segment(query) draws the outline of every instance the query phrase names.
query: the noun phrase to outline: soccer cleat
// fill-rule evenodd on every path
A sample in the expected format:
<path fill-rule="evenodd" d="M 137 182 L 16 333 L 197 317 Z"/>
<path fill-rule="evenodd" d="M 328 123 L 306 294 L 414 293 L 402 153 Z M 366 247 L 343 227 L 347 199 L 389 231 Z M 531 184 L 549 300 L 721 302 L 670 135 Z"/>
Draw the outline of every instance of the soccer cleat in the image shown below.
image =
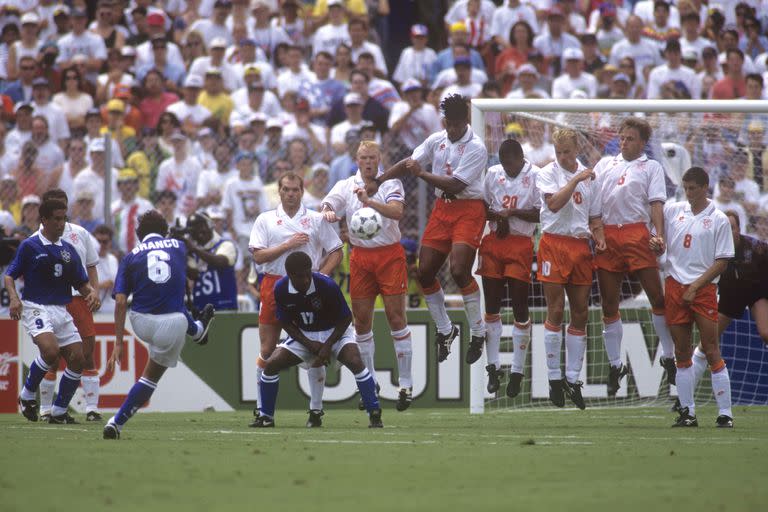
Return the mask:
<path fill-rule="evenodd" d="M 583 386 L 583 382 L 577 380 L 575 383 L 571 383 L 564 379 L 563 382 L 563 386 L 564 392 L 568 397 L 579 409 L 584 410 L 586 407 L 582 394 L 581 389 Z"/>
<path fill-rule="evenodd" d="M 73 417 L 66 412 L 65 413 L 57 416 L 51 415 L 48 421 L 49 424 L 78 424 L 74 417 Z"/>
<path fill-rule="evenodd" d="M 624 364 L 620 364 L 619 368 L 611 366 L 609 370 L 609 375 L 607 387 L 607 392 L 609 397 L 614 397 L 619 389 L 620 387 L 620 379 L 628 374 L 629 372 L 628 368 Z"/>
<path fill-rule="evenodd" d="M 506 389 L 506 395 L 510 398 L 515 398 L 520 393 L 521 389 L 521 384 L 523 377 L 522 373 L 510 373 L 509 380 Z M 551 393 L 550 396 L 551 399 Z"/>
<path fill-rule="evenodd" d="M 51 415 L 50 411 L 43 413 L 40 414 L 39 421 L 43 423 L 49 423 Z"/>
<path fill-rule="evenodd" d="M 89 422 L 95 422 L 102 421 L 102 415 L 97 411 L 91 411 L 86 414 L 86 421 Z"/>
<path fill-rule="evenodd" d="M 381 409 L 374 409 L 369 415 L 369 428 L 383 428 L 383 424 L 381 418 L 382 413 Z"/>
<path fill-rule="evenodd" d="M 324 414 L 324 410 L 308 410 L 309 417 L 306 424 L 306 428 L 317 428 L 322 426 L 322 419 L 321 419 Z"/>
<path fill-rule="evenodd" d="M 726 415 L 719 415 L 716 420 L 716 427 L 719 428 L 733 428 L 733 419 L 730 417 Z"/>
<path fill-rule="evenodd" d="M 214 316 L 215 312 L 214 306 L 211 304 L 207 304 L 197 316 L 196 320 L 198 320 L 202 323 L 203 327 L 203 332 L 197 337 L 192 340 L 199 345 L 206 345 L 208 342 L 208 333 L 212 320 Z"/>
<path fill-rule="evenodd" d="M 677 369 L 674 358 L 667 358 L 663 357 L 659 359 L 662 367 L 663 367 L 667 374 L 668 383 L 671 385 L 676 385 L 676 373 Z"/>
<path fill-rule="evenodd" d="M 120 432 L 118 428 L 114 423 L 107 422 L 103 429 L 103 439 L 109 439 L 120 440 Z"/>
<path fill-rule="evenodd" d="M 450 333 L 446 335 L 439 332 L 436 335 L 436 339 L 438 362 L 441 362 L 445 361 L 450 353 L 450 347 L 453 342 L 459 333 L 458 328 L 452 325 Z"/>
<path fill-rule="evenodd" d="M 411 404 L 413 399 L 412 392 L 412 388 L 400 388 L 399 393 L 398 399 L 396 405 L 396 410 L 402 412 L 409 408 Z"/>
<path fill-rule="evenodd" d="M 671 427 L 698 427 L 698 422 L 696 417 L 689 414 L 689 410 L 687 407 L 680 409 L 679 416 L 675 422 Z"/>
<path fill-rule="evenodd" d="M 675 412 L 679 413 L 681 410 L 681 406 L 679 398 L 675 398 L 674 402 L 670 408 L 670 412 Z"/>
<path fill-rule="evenodd" d="M 467 350 L 465 360 L 467 364 L 474 364 L 481 356 L 483 351 L 483 347 L 485 343 L 485 336 L 472 336 L 470 342 L 469 346 Z"/>
<path fill-rule="evenodd" d="M 27 419 L 32 422 L 38 422 L 38 403 L 35 399 L 29 400 L 23 400 L 20 396 L 18 399 L 19 406 L 21 407 L 21 414 Z"/>
<path fill-rule="evenodd" d="M 492 394 L 496 393 L 500 387 L 501 384 L 500 381 L 503 374 L 501 370 L 496 368 L 495 364 L 490 364 L 485 367 L 488 377 L 487 391 Z"/>
<path fill-rule="evenodd" d="M 565 402 L 563 378 L 556 380 L 549 380 L 549 397 L 551 402 L 556 406 L 561 408 L 564 407 Z"/>
<path fill-rule="evenodd" d="M 274 418 L 262 415 L 258 415 L 249 425 L 250 428 L 271 428 L 275 427 Z"/>

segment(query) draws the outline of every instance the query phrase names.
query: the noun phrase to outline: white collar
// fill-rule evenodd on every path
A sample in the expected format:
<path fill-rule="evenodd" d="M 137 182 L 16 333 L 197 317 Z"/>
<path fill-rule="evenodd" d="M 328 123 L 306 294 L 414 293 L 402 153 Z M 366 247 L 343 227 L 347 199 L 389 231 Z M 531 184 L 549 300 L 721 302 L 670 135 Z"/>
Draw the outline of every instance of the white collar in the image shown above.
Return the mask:
<path fill-rule="evenodd" d="M 294 288 L 294 287 L 289 277 L 288 284 L 288 293 L 293 294 L 299 294 L 300 292 Z M 306 293 L 304 294 L 305 296 L 313 293 L 316 291 L 314 281 L 314 276 L 311 281 L 311 283 Z"/>
<path fill-rule="evenodd" d="M 155 233 L 151 233 L 147 235 L 140 241 L 143 243 L 147 241 L 148 239 L 153 238 L 163 238 L 162 235 Z"/>
<path fill-rule="evenodd" d="M 38 232 L 38 237 L 39 235 L 40 240 L 44 246 L 51 245 L 63 246 L 61 239 L 61 237 L 55 242 L 53 242 L 49 240 L 43 235 L 42 230 L 41 228 Z"/>
<path fill-rule="evenodd" d="M 620 161 L 631 162 L 637 161 L 642 162 L 648 161 L 648 157 L 646 153 L 642 153 L 641 156 L 640 156 L 633 160 L 626 160 L 621 152 L 619 152 L 617 156 L 617 157 Z"/>
<path fill-rule="evenodd" d="M 290 217 L 285 211 L 283 207 L 282 203 L 279 204 L 276 210 L 278 216 L 284 216 L 292 219 L 297 217 L 301 217 L 305 215 L 306 209 L 302 201 L 299 208 L 294 216 Z"/>

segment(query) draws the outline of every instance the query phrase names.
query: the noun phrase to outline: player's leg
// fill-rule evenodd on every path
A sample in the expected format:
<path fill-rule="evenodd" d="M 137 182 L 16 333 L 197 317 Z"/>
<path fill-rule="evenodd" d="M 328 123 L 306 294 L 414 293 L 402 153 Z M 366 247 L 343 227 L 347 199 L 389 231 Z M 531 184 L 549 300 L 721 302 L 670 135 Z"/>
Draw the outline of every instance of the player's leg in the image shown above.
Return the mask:
<path fill-rule="evenodd" d="M 692 322 L 683 322 L 668 325 L 675 345 L 675 357 L 677 369 L 676 385 L 680 404 L 680 416 L 673 426 L 698 426 L 695 416 L 694 391 L 694 378 L 692 341 Z M 667 302 L 667 317 L 670 321 L 670 303 Z"/>
<path fill-rule="evenodd" d="M 609 397 L 615 396 L 620 386 L 620 378 L 627 374 L 627 370 L 621 361 L 621 345 L 623 334 L 623 327 L 619 309 L 621 287 L 624 274 L 599 268 L 597 272 L 600 293 L 604 327 L 603 332 L 604 345 L 609 362 L 609 377 L 607 387 L 607 392 Z"/>
<path fill-rule="evenodd" d="M 412 375 L 412 337 L 407 322 L 405 307 L 406 294 L 397 295 L 382 295 L 385 313 L 389 325 L 397 360 L 399 391 L 396 407 L 397 411 L 404 411 L 412 404 L 412 393 L 413 382 Z"/>
<path fill-rule="evenodd" d="M 671 385 L 676 383 L 676 368 L 674 357 L 674 344 L 665 316 L 665 307 L 664 294 L 659 273 L 656 268 L 644 268 L 636 271 L 635 273 L 639 281 L 649 300 L 652 310 L 652 321 L 654 328 L 659 340 L 659 346 L 661 350 L 661 357 L 660 362 L 667 374 L 668 381 Z"/>
<path fill-rule="evenodd" d="M 444 361 L 450 353 L 450 347 L 453 341 L 458 335 L 458 329 L 452 325 L 445 306 L 445 296 L 442 288 L 436 276 L 447 258 L 447 253 L 428 246 L 422 245 L 419 252 L 418 273 L 418 280 L 424 294 L 426 304 L 437 330 L 436 339 L 438 363 Z"/>
<path fill-rule="evenodd" d="M 758 333 L 766 345 L 768 342 L 768 298 L 761 298 L 754 303 L 751 309 L 752 317 L 756 325 Z"/>
<path fill-rule="evenodd" d="M 727 366 L 721 356 L 717 331 L 717 321 L 709 315 L 694 311 L 694 320 L 698 328 L 700 335 L 701 344 L 711 371 L 711 379 L 712 389 L 719 411 L 716 426 L 729 428 L 733 426 L 733 418 L 730 380 Z"/>
<path fill-rule="evenodd" d="M 486 340 L 488 365 L 485 367 L 488 374 L 488 380 L 487 389 L 489 393 L 494 393 L 500 388 L 500 341 L 502 330 L 502 326 L 500 312 L 502 302 L 505 292 L 504 284 L 506 280 L 483 275 L 482 280 L 485 305 Z"/>
<path fill-rule="evenodd" d="M 357 345 L 353 343 L 348 343 L 343 345 L 337 355 L 337 359 L 352 372 L 355 377 L 357 385 L 367 411 L 369 415 L 370 427 L 375 428 L 379 428 L 383 426 L 381 422 L 381 409 L 376 392 L 374 379 L 363 363 Z"/>
<path fill-rule="evenodd" d="M 374 336 L 372 330 L 373 313 L 376 296 L 352 298 L 352 310 L 357 343 L 359 347 L 359 351 L 364 364 L 375 380 L 375 366 L 374 362 L 375 350 Z"/>
<path fill-rule="evenodd" d="M 562 333 L 562 326 L 564 311 L 564 303 L 565 299 L 564 288 L 562 284 L 543 281 L 542 286 L 547 308 L 547 313 L 544 325 L 545 329 L 544 341 L 547 360 L 550 401 L 559 408 L 564 406 L 563 376 L 561 367 Z"/>
<path fill-rule="evenodd" d="M 452 245 L 450 256 L 450 272 L 462 295 L 464 307 L 469 324 L 471 338 L 465 359 L 467 364 L 472 364 L 480 358 L 485 341 L 486 331 L 482 313 L 481 294 L 477 281 L 471 273 L 477 251 L 475 247 L 462 243 L 456 243 Z"/>
<path fill-rule="evenodd" d="M 116 414 L 106 422 L 103 432 L 104 439 L 119 439 L 122 428 L 135 413 L 148 402 L 156 389 L 159 381 L 167 369 L 167 367 L 150 358 L 147 363 L 141 376 L 131 388 L 125 400 Z"/>
<path fill-rule="evenodd" d="M 33 341 L 38 348 L 39 354 L 30 365 L 29 372 L 20 393 L 19 402 L 21 406 L 23 416 L 32 421 L 38 421 L 38 413 L 37 392 L 41 382 L 48 371 L 58 363 L 59 352 L 59 348 L 57 340 L 53 332 L 42 332 L 32 336 Z"/>
<path fill-rule="evenodd" d="M 509 296 L 515 320 L 512 331 L 513 352 L 510 379 L 506 391 L 507 395 L 513 398 L 518 395 L 521 389 L 521 382 L 523 377 L 526 358 L 531 339 L 531 324 L 528 307 L 529 283 L 518 279 L 508 279 Z"/>
<path fill-rule="evenodd" d="M 40 402 L 40 416 L 42 421 L 48 421 L 55 396 L 55 392 L 57 376 L 57 372 L 60 364 L 58 356 L 53 365 L 49 368 L 39 386 Z"/>
<path fill-rule="evenodd" d="M 81 381 L 86 403 L 86 421 L 100 421 L 102 418 L 98 411 L 99 391 L 99 377 L 94 363 L 95 333 L 95 326 L 92 313 L 81 296 L 73 297 L 72 302 L 67 306 L 67 310 L 70 314 L 76 327 L 82 338 L 84 363 Z"/>
<path fill-rule="evenodd" d="M 581 390 L 583 383 L 578 379 L 583 366 L 586 350 L 586 329 L 588 318 L 588 308 L 591 285 L 566 284 L 565 289 L 569 300 L 570 322 L 565 335 L 566 349 L 566 367 L 564 389 L 567 396 L 581 409 L 585 409 L 585 404 Z"/>
<path fill-rule="evenodd" d="M 75 423 L 75 421 L 67 412 L 69 404 L 77 389 L 80 385 L 84 362 L 83 349 L 82 343 L 78 335 L 77 340 L 60 347 L 60 352 L 65 361 L 67 366 L 59 382 L 59 387 L 57 395 L 52 407 L 49 422 L 57 424 L 66 424 Z"/>
<path fill-rule="evenodd" d="M 259 403 L 260 414 L 250 426 L 256 428 L 273 427 L 277 396 L 279 385 L 279 373 L 283 370 L 299 364 L 304 361 L 301 357 L 289 350 L 281 346 L 276 348 L 266 362 L 259 384 L 261 401 Z"/>
<path fill-rule="evenodd" d="M 257 408 L 260 401 L 259 392 L 261 377 L 267 361 L 277 346 L 281 330 L 279 322 L 276 316 L 276 304 L 274 296 L 274 286 L 280 276 L 268 274 L 263 277 L 260 288 L 261 298 L 261 303 L 259 313 L 259 328 L 260 351 L 256 364 Z M 258 409 L 254 409 L 255 415 Z"/>

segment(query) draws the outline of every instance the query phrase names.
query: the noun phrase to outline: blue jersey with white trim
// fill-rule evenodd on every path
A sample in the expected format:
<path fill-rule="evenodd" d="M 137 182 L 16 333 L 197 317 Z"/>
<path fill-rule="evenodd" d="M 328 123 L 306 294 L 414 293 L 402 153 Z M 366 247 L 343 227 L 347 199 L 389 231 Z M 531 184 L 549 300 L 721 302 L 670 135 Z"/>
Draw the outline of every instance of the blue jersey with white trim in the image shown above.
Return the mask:
<path fill-rule="evenodd" d="M 156 233 L 145 237 L 120 263 L 113 291 L 113 297 L 117 294 L 133 295 L 131 308 L 134 312 L 158 315 L 185 311 L 184 299 L 186 288 L 186 247 L 184 242 L 174 239 L 164 238 Z"/>
<path fill-rule="evenodd" d="M 22 242 L 6 272 L 11 277 L 15 280 L 24 276 L 24 288 L 21 299 L 43 305 L 64 305 L 70 303 L 72 299 L 71 288 L 78 289 L 89 280 L 82 263 L 74 246 L 63 240 L 51 242 L 38 232 Z"/>
<path fill-rule="evenodd" d="M 302 294 L 293 287 L 287 275 L 276 282 L 274 289 L 274 293 L 276 304 L 276 316 L 282 322 L 295 324 L 300 330 L 314 332 L 332 330 L 343 320 L 351 316 L 351 312 L 341 290 L 334 280 L 329 277 L 313 271 L 312 276 L 312 282 L 306 293 Z"/>
<path fill-rule="evenodd" d="M 194 284 L 193 291 L 193 301 L 196 308 L 201 311 L 208 303 L 213 305 L 216 311 L 227 310 L 237 310 L 238 306 L 237 299 L 237 280 L 234 266 L 218 267 L 208 265 L 200 273 Z M 226 239 L 222 239 L 207 251 L 215 254 L 218 247 L 225 242 L 230 242 Z M 195 257 L 199 265 L 202 261 L 199 257 Z"/>

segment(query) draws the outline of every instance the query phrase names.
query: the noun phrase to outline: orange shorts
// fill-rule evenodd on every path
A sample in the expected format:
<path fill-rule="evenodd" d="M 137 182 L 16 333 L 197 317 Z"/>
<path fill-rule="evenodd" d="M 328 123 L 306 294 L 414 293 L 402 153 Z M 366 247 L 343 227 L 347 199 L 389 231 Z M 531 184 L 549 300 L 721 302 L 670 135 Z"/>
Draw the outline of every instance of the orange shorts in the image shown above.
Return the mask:
<path fill-rule="evenodd" d="M 429 219 L 422 238 L 422 245 L 429 247 L 445 254 L 450 253 L 452 244 L 463 243 L 476 249 L 479 247 L 486 220 L 485 206 L 483 200 L 462 199 L 447 201 L 443 199 L 437 199 Z"/>
<path fill-rule="evenodd" d="M 95 326 L 93 318 L 93 314 L 89 309 L 89 308 L 83 296 L 73 296 L 71 301 L 66 308 L 68 313 L 72 316 L 74 324 L 78 331 L 81 337 L 86 337 L 95 336 L 96 334 Z"/>
<path fill-rule="evenodd" d="M 404 249 L 401 244 L 397 243 L 391 245 L 373 248 L 353 247 L 350 259 L 350 298 L 355 299 L 375 297 L 379 294 L 384 296 L 401 295 L 407 293 L 407 269 Z"/>
<path fill-rule="evenodd" d="M 592 255 L 588 239 L 544 233 L 539 243 L 537 279 L 542 282 L 561 284 L 583 285 L 588 286 L 592 284 Z"/>
<path fill-rule="evenodd" d="M 276 283 L 282 276 L 270 274 L 265 274 L 261 282 L 260 295 L 260 301 L 259 322 L 265 324 L 274 325 L 280 323 L 276 315 L 276 303 L 274 295 L 274 288 Z"/>
<path fill-rule="evenodd" d="M 697 313 L 714 322 L 718 322 L 718 307 L 716 293 L 717 288 L 715 284 L 710 283 L 697 291 L 693 302 L 689 304 L 685 304 L 683 300 L 683 295 L 689 286 L 681 284 L 671 277 L 667 277 L 665 281 L 665 314 L 667 325 L 691 324 L 694 320 L 693 313 Z"/>
<path fill-rule="evenodd" d="M 607 247 L 605 251 L 596 253 L 594 261 L 597 268 L 618 273 L 633 272 L 641 269 L 658 267 L 656 257 L 649 247 L 650 232 L 644 223 L 621 225 L 605 225 L 605 238 Z"/>
<path fill-rule="evenodd" d="M 510 278 L 526 282 L 531 282 L 531 271 L 533 260 L 533 243 L 531 237 L 516 235 L 509 235 L 502 239 L 497 238 L 496 233 L 492 232 L 484 237 L 481 243 L 479 251 L 477 274 L 486 277 L 498 279 Z"/>

